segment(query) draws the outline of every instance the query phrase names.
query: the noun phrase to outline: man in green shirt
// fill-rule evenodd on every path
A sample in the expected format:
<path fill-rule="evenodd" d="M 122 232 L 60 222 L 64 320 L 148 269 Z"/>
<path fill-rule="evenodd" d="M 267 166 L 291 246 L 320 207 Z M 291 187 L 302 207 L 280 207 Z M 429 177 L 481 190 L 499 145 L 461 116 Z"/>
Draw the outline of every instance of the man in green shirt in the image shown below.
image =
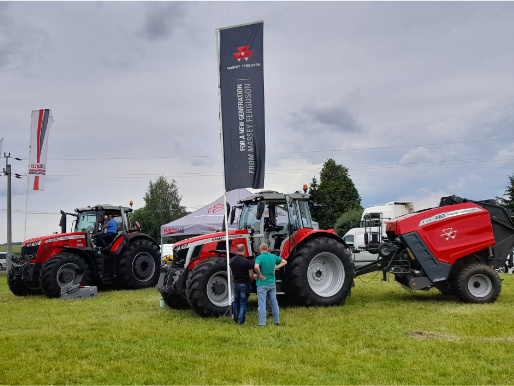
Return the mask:
<path fill-rule="evenodd" d="M 266 326 L 266 297 L 270 300 L 274 322 L 276 325 L 280 324 L 278 303 L 276 297 L 275 270 L 280 268 L 287 264 L 287 261 L 274 254 L 269 253 L 268 245 L 264 243 L 260 245 L 260 255 L 256 257 L 254 269 L 257 274 L 257 280 L 256 280 L 258 300 L 258 326 Z"/>

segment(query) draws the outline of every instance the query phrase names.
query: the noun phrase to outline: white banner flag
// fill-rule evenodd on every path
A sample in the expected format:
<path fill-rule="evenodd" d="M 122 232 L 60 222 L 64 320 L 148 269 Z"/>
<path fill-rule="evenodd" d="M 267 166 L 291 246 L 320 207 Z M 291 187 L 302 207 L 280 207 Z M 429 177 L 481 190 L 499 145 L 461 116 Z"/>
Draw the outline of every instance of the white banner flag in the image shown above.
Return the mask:
<path fill-rule="evenodd" d="M 29 187 L 33 190 L 44 190 L 44 177 L 46 173 L 47 150 L 48 146 L 49 130 L 53 122 L 52 110 L 46 109 L 40 110 L 33 110 L 31 120 L 31 138 L 30 143 L 29 166 L 28 175 L 29 173 Z"/>

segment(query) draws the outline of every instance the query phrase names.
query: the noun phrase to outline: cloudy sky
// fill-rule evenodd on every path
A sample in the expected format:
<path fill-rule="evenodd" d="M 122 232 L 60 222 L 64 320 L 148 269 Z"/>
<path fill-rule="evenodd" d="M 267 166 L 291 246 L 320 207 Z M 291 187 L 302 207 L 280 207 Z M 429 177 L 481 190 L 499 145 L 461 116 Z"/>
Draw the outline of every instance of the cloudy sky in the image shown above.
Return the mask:
<path fill-rule="evenodd" d="M 291 193 L 318 176 L 324 162 L 330 158 L 347 167 L 366 207 L 395 200 L 413 200 L 417 210 L 437 205 L 441 196 L 454 194 L 473 199 L 486 199 L 502 195 L 514 170 L 514 2 L 284 2 L 0 2 L 0 138 L 4 137 L 2 152 L 21 157 L 22 161 L 11 160 L 14 172 L 27 173 L 31 110 L 51 108 L 55 120 L 50 132 L 45 191 L 27 193 L 27 179 L 12 179 L 13 241 L 58 231 L 59 209 L 71 211 L 76 207 L 101 203 L 126 204 L 133 199 L 135 208 L 142 207 L 149 182 L 161 176 L 176 180 L 183 203 L 190 211 L 200 208 L 223 194 L 217 79 L 216 29 L 264 20 L 264 63 L 267 149 L 265 188 Z M 0 182 L 0 243 L 6 243 L 6 176 Z"/>

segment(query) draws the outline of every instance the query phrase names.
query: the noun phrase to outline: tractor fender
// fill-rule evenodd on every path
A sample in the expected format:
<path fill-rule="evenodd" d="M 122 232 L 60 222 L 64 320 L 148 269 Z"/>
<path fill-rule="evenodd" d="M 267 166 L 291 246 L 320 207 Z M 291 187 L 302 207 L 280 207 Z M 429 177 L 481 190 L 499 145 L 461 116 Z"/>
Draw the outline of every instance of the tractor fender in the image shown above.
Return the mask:
<path fill-rule="evenodd" d="M 154 244 L 158 246 L 160 251 L 160 244 L 156 242 L 153 238 L 148 235 L 140 233 L 130 233 L 123 235 L 119 235 L 111 245 L 109 250 L 109 254 L 114 255 L 120 255 L 125 249 L 129 244 L 137 240 L 147 240 Z M 126 240 L 128 244 L 124 245 L 124 240 Z"/>
<path fill-rule="evenodd" d="M 306 242 L 315 238 L 321 237 L 330 238 L 335 240 L 343 245 L 346 249 L 347 246 L 343 239 L 339 236 L 332 230 L 323 230 L 301 229 L 286 241 L 280 255 L 281 258 L 286 259 L 290 256 L 295 255 L 297 248 L 302 245 Z"/>

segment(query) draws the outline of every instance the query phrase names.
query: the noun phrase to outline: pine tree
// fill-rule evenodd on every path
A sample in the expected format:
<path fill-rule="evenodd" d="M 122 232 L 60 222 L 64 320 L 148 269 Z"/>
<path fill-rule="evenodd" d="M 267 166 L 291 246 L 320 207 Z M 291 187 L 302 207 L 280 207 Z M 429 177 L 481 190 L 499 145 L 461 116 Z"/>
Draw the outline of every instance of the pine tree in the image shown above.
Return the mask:
<path fill-rule="evenodd" d="M 509 179 L 510 185 L 507 186 L 504 195 L 501 197 L 496 197 L 497 200 L 499 204 L 500 205 L 509 209 L 513 211 L 514 214 L 514 175 L 512 175 L 508 177 Z"/>
<path fill-rule="evenodd" d="M 145 206 L 135 211 L 131 217 L 132 219 L 141 221 L 141 230 L 158 241 L 160 240 L 160 226 L 184 216 L 187 214 L 186 208 L 181 205 L 181 197 L 179 194 L 177 184 L 173 178 L 170 183 L 163 175 L 154 182 L 150 181 L 149 186 L 144 198 L 145 202 Z"/>
<path fill-rule="evenodd" d="M 328 159 L 324 164 L 320 174 L 320 181 L 319 186 L 315 177 L 313 179 L 310 186 L 309 192 L 313 197 L 315 202 L 322 205 L 321 207 L 313 210 L 313 219 L 319 223 L 320 229 L 329 229 L 334 227 L 337 220 L 342 214 L 351 209 L 362 209 L 360 204 L 361 198 L 353 182 L 349 176 L 347 168 L 338 164 L 332 159 Z"/>

